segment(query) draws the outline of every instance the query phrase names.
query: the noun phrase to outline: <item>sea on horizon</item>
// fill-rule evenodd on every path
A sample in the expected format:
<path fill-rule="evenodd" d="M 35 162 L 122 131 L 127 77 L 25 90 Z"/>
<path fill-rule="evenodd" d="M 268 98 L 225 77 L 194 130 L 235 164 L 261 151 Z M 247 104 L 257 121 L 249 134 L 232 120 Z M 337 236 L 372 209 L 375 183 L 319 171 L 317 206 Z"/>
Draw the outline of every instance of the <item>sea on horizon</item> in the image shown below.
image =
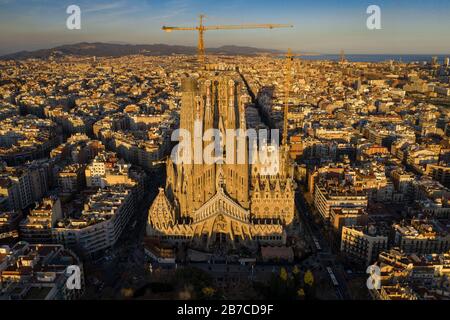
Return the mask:
<path fill-rule="evenodd" d="M 407 63 L 414 62 L 431 62 L 433 57 L 437 57 L 439 65 L 443 63 L 445 58 L 450 56 L 450 55 L 412 55 L 404 54 L 400 55 L 372 54 L 349 54 L 345 56 L 346 60 L 350 62 L 382 62 L 392 60 L 398 62 L 403 62 Z M 339 54 L 321 54 L 317 55 L 302 55 L 300 58 L 304 60 L 319 60 L 340 61 L 341 57 Z"/>

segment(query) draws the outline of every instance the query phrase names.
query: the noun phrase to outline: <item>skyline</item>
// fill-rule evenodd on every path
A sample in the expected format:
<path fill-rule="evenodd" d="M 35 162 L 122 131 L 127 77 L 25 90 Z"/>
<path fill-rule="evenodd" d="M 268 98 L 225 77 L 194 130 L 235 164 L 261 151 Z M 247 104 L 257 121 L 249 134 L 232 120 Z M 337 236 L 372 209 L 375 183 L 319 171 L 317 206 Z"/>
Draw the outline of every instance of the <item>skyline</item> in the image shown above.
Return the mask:
<path fill-rule="evenodd" d="M 197 33 L 164 33 L 161 29 L 162 25 L 185 26 L 193 26 L 197 24 L 198 14 L 203 13 L 207 15 L 205 25 L 252 23 L 288 23 L 294 25 L 294 29 L 230 31 L 216 31 L 207 33 L 205 39 L 206 47 L 218 47 L 224 45 L 234 45 L 283 50 L 289 47 L 296 51 L 330 54 L 337 53 L 342 49 L 348 54 L 450 54 L 450 36 L 447 31 L 450 27 L 450 22 L 446 18 L 450 12 L 450 3 L 440 0 L 426 1 L 378 1 L 374 2 L 351 0 L 343 4 L 336 0 L 327 0 L 317 4 L 312 4 L 308 1 L 287 1 L 282 4 L 272 1 L 256 1 L 252 0 L 242 3 L 236 0 L 207 4 L 198 0 L 181 0 L 159 1 L 139 0 L 97 1 L 94 5 L 85 0 L 78 1 L 28 0 L 19 2 L 15 0 L 0 0 L 0 28 L 5 31 L 0 36 L 0 55 L 25 50 L 29 51 L 54 47 L 59 45 L 83 42 L 119 42 L 133 44 L 151 44 L 158 43 L 196 46 Z M 82 14 L 82 30 L 69 30 L 64 26 L 67 18 L 66 9 L 71 4 L 79 4 Z M 380 5 L 381 10 L 382 30 L 370 30 L 366 29 L 367 7 L 372 4 Z"/>
<path fill-rule="evenodd" d="M 383 1 L 377 3 L 353 0 L 296 1 L 250 0 L 243 4 L 236 0 L 212 2 L 205 0 L 102 0 L 93 5 L 86 0 L 0 0 L 0 145 L 0 301 L 51 300 L 72 301 L 74 305 L 94 300 L 115 301 L 120 304 L 149 300 L 148 309 L 169 318 L 280 317 L 290 306 L 298 313 L 300 304 L 320 306 L 321 301 L 364 302 L 393 301 L 447 301 L 450 296 L 450 54 L 448 4 L 441 0 Z M 2 55 L 1 51 L 31 50 Z"/>

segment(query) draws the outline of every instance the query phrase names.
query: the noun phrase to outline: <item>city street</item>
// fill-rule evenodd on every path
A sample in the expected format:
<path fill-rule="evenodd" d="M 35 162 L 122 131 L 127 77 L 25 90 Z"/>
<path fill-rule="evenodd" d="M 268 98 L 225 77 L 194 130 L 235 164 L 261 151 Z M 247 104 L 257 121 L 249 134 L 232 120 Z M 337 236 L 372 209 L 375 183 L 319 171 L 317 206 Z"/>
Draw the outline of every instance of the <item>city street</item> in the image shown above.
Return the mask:
<path fill-rule="evenodd" d="M 158 187 L 163 184 L 163 174 L 160 170 L 148 176 L 147 180 L 151 180 L 150 186 L 144 189 L 148 192 L 143 196 L 143 200 L 139 202 L 134 214 L 131 218 L 117 245 L 109 251 L 105 258 L 89 267 L 96 270 L 95 275 L 102 284 L 98 287 L 102 288 L 98 294 L 101 294 L 101 290 L 107 288 L 111 288 L 110 294 L 114 297 L 120 297 L 122 288 L 133 286 L 138 287 L 146 283 L 146 274 L 144 250 L 142 244 L 147 223 L 148 210 L 153 200 L 157 193 Z"/>
<path fill-rule="evenodd" d="M 345 273 L 345 268 L 339 263 L 337 261 L 336 255 L 332 252 L 331 248 L 326 238 L 320 230 L 315 222 L 314 223 L 313 213 L 306 202 L 301 192 L 296 192 L 296 202 L 301 221 L 303 221 L 305 226 L 305 238 L 309 240 L 311 248 L 316 252 L 310 257 L 307 259 L 315 266 L 319 266 L 324 269 L 324 274 L 328 275 L 326 268 L 327 267 L 331 268 L 339 285 L 334 286 L 337 297 L 342 300 L 352 299 L 348 289 Z M 320 246 L 320 251 L 317 247 L 314 241 L 316 239 Z M 328 276 L 330 283 L 332 283 L 331 278 Z"/>

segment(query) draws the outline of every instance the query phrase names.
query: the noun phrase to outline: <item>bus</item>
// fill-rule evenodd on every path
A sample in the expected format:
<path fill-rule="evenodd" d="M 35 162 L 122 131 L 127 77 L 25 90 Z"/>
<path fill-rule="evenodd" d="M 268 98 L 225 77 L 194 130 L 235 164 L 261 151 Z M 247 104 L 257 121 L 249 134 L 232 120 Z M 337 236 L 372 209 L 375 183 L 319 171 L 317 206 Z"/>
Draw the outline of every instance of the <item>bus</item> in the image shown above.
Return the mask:
<path fill-rule="evenodd" d="M 314 237 L 312 237 L 317 251 L 321 251 L 322 249 L 319 242 L 317 238 L 313 236 Z"/>
<path fill-rule="evenodd" d="M 335 276 L 333 271 L 332 271 L 331 267 L 327 267 L 326 269 L 327 269 L 329 275 L 332 282 L 334 286 L 339 286 L 339 284 Z"/>

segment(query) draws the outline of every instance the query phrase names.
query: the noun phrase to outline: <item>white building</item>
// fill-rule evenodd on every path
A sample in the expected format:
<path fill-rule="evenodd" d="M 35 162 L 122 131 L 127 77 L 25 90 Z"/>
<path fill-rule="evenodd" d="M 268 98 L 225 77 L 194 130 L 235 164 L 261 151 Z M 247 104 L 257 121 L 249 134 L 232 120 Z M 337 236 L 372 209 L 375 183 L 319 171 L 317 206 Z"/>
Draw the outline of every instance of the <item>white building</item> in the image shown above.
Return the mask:
<path fill-rule="evenodd" d="M 113 246 L 118 240 L 134 211 L 135 205 L 134 196 L 130 187 L 122 185 L 118 185 L 101 189 L 95 194 L 90 197 L 79 219 L 70 218 L 58 222 L 56 226 L 53 230 L 53 236 L 56 241 L 69 247 L 76 248 L 82 251 L 86 254 L 90 255 L 109 248 Z"/>

